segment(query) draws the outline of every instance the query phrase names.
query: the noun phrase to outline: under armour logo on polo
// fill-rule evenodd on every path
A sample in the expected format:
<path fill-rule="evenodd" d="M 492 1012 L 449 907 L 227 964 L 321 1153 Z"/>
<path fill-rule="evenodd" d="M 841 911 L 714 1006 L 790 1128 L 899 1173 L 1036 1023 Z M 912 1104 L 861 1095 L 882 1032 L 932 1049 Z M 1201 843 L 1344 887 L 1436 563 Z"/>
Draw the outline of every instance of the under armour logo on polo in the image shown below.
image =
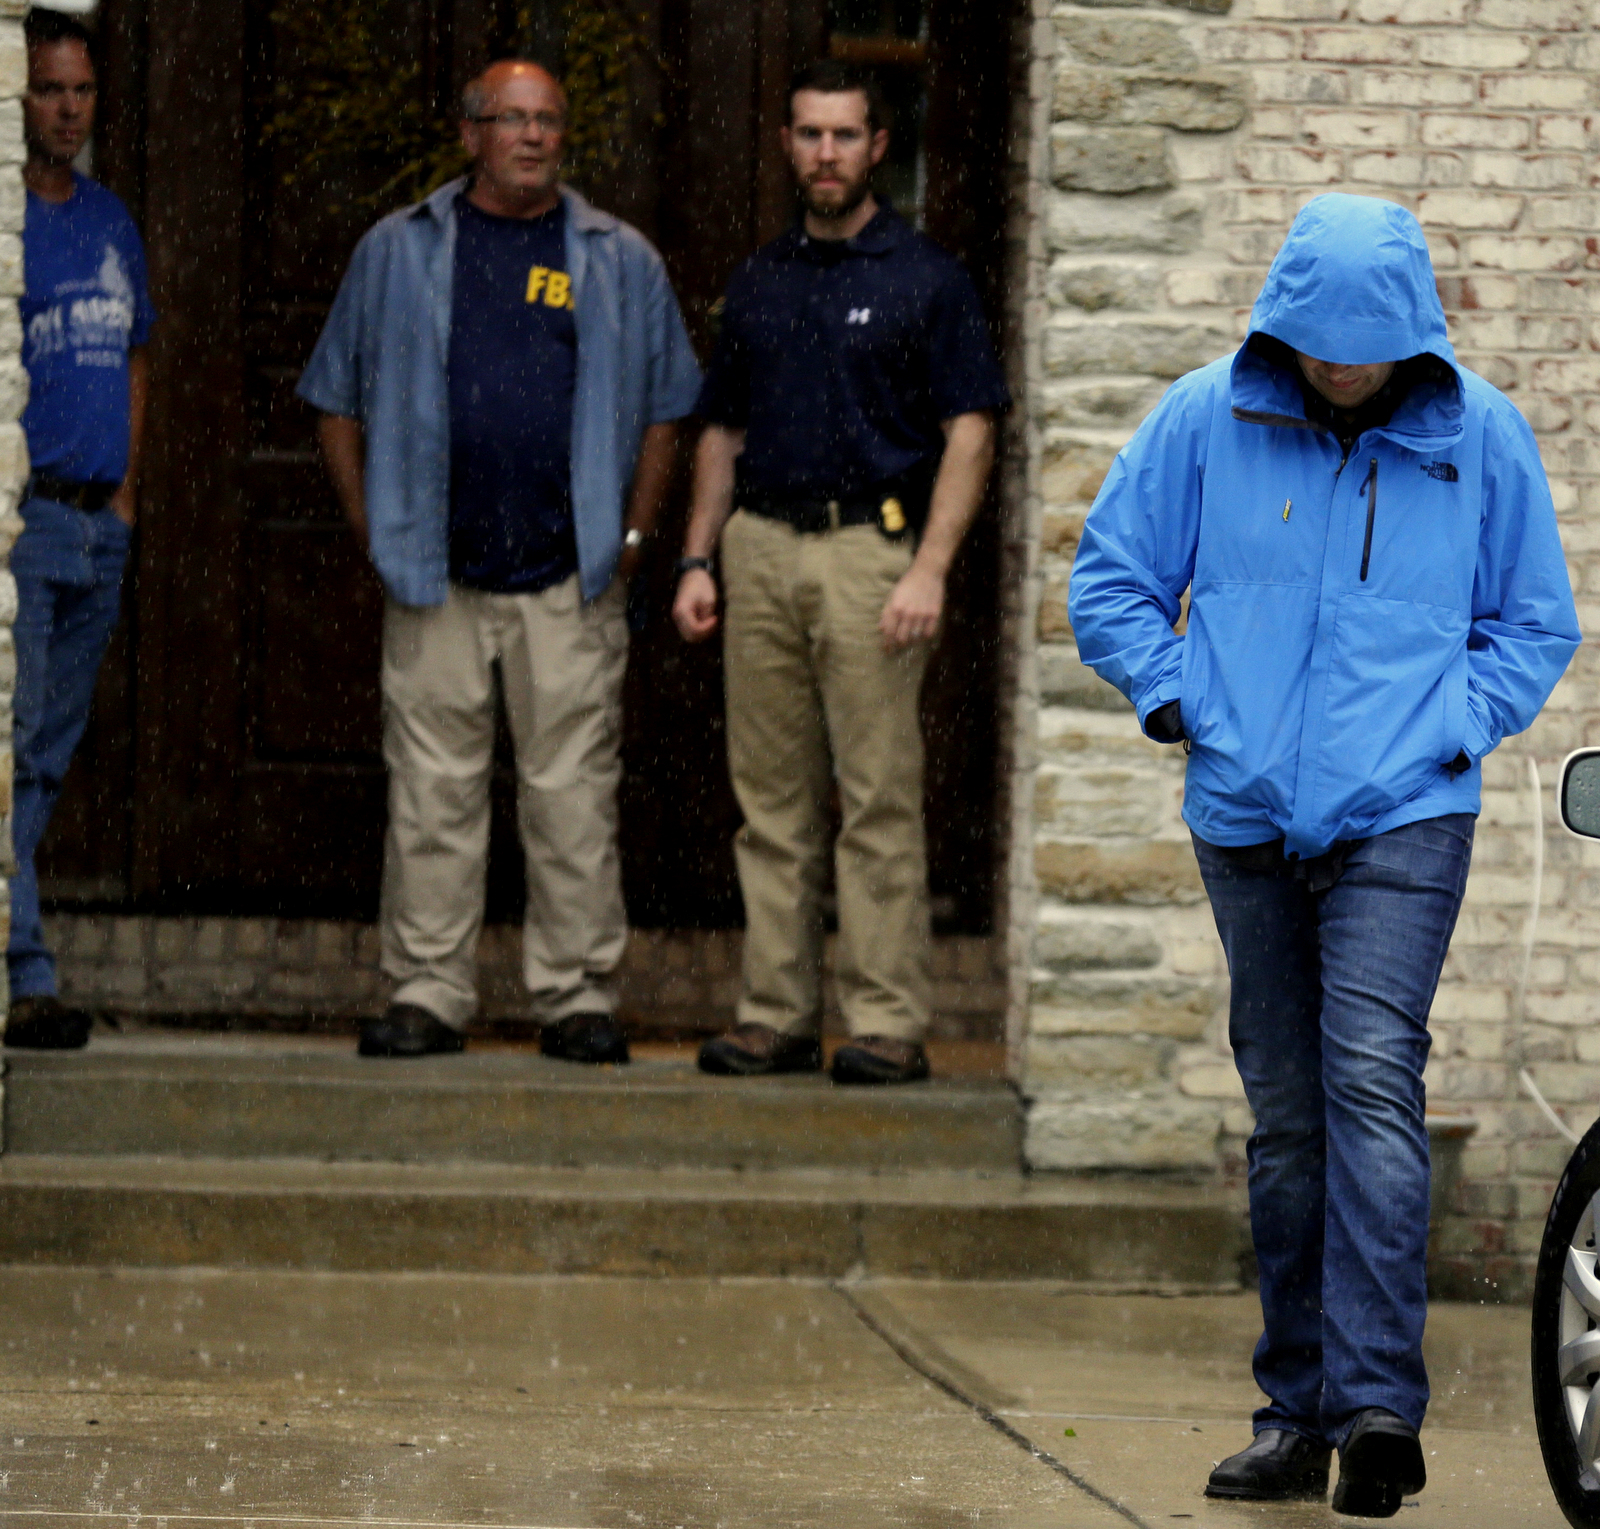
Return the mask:
<path fill-rule="evenodd" d="M 864 325 L 869 322 L 871 314 L 871 308 L 853 308 L 848 312 L 847 323 Z"/>

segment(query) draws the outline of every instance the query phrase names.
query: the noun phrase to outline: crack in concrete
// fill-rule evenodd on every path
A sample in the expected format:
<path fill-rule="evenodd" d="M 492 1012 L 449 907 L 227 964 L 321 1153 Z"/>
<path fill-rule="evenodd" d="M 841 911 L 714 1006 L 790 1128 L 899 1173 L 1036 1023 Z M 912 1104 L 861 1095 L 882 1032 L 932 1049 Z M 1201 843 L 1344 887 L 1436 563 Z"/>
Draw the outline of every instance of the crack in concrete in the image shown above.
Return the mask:
<path fill-rule="evenodd" d="M 1100 1489 L 1057 1457 L 1042 1448 L 993 1409 L 966 1391 L 943 1373 L 925 1356 L 917 1352 L 907 1340 L 891 1332 L 857 1297 L 847 1286 L 834 1282 L 829 1286 L 850 1308 L 857 1319 L 913 1371 L 1093 1500 L 1123 1518 L 1137 1529 L 1152 1529 L 1147 1522 L 1123 1503 Z"/>

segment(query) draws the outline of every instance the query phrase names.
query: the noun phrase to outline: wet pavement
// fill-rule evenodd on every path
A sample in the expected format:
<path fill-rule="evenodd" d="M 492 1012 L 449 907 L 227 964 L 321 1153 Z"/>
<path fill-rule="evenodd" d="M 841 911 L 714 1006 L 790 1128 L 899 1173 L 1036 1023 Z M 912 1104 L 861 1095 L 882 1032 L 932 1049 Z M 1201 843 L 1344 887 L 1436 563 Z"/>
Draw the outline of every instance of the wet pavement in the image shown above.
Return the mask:
<path fill-rule="evenodd" d="M 1199 1491 L 1214 1460 L 1247 1442 L 1255 1307 L 1251 1296 L 1121 1297 L 1037 1284 L 663 1280 L 0 1268 L 0 1521 L 45 1529 L 106 1517 L 152 1529 L 339 1524 L 520 1529 L 764 1529 L 769 1526 L 1043 1529 L 1185 1524 L 1207 1529 L 1347 1523 L 1320 1506 L 1244 1507 L 1206 1503 Z M 1395 1520 L 1406 1529 L 1560 1529 L 1532 1433 L 1526 1378 L 1526 1313 L 1512 1309 L 1439 1306 L 1429 1328 L 1436 1403 L 1426 1435 L 1431 1486 Z"/>

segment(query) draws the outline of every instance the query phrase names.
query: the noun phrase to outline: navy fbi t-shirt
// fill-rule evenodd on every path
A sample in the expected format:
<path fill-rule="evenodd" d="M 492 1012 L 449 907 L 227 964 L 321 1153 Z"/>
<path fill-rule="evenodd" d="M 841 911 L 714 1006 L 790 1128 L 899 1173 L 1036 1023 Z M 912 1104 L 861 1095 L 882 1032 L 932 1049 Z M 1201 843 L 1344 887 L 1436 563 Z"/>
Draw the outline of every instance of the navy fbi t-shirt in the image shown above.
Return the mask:
<path fill-rule="evenodd" d="M 563 581 L 578 569 L 570 490 L 570 448 L 577 345 L 573 298 L 565 265 L 565 204 L 534 220 L 503 218 L 482 211 L 459 197 L 448 374 L 451 424 L 450 578 L 463 585 L 493 592 L 536 592 Z"/>
<path fill-rule="evenodd" d="M 943 452 L 942 422 L 967 412 L 1006 410 L 1010 400 L 978 296 L 965 270 L 954 258 L 884 205 L 855 238 L 842 241 L 815 240 L 798 227 L 759 250 L 736 272 L 728 287 L 717 345 L 697 409 L 710 422 L 747 432 L 739 465 L 741 484 L 771 493 L 818 496 L 862 490 L 935 465 Z"/>
<path fill-rule="evenodd" d="M 147 291 L 144 251 L 136 227 L 119 198 L 96 182 L 75 174 L 72 194 L 65 203 L 53 204 L 30 192 L 26 196 L 24 236 L 25 290 L 19 307 L 24 333 L 24 363 L 30 379 L 29 400 L 22 420 L 33 469 L 66 480 L 119 483 L 126 473 L 130 422 L 128 350 L 146 344 L 155 318 Z"/>

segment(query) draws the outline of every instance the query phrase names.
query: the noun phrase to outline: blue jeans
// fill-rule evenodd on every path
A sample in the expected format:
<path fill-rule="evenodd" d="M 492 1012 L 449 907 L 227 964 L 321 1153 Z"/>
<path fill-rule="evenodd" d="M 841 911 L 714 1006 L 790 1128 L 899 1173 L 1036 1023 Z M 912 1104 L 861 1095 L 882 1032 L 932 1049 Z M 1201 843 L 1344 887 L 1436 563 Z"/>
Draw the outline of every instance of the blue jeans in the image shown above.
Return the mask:
<path fill-rule="evenodd" d="M 1366 841 L 1350 852 L 1339 880 L 1319 893 L 1283 870 L 1247 870 L 1214 846 L 1195 840 L 1197 857 L 1228 960 L 1232 986 L 1229 1038 L 1256 1122 L 1248 1147 L 1249 1210 L 1260 1273 L 1264 1331 L 1254 1355 L 1254 1375 L 1270 1403 L 1255 1414 L 1255 1430 L 1284 1429 L 1340 1445 L 1356 1412 L 1379 1406 L 1420 1428 L 1430 1395 L 1421 1349 L 1425 1320 L 1430 1171 L 1422 1076 L 1430 1045 L 1427 1019 L 1464 890 L 1475 820 L 1460 814 L 1420 821 Z"/>
<path fill-rule="evenodd" d="M 13 831 L 16 872 L 11 884 L 11 928 L 7 960 L 12 998 L 55 993 L 55 964 L 43 938 L 34 858 L 56 804 L 69 763 L 87 723 L 99 666 L 118 619 L 122 575 L 132 531 L 108 509 L 90 513 L 34 497 L 20 507 L 25 529 L 14 546 L 9 563 L 17 584 Z"/>

